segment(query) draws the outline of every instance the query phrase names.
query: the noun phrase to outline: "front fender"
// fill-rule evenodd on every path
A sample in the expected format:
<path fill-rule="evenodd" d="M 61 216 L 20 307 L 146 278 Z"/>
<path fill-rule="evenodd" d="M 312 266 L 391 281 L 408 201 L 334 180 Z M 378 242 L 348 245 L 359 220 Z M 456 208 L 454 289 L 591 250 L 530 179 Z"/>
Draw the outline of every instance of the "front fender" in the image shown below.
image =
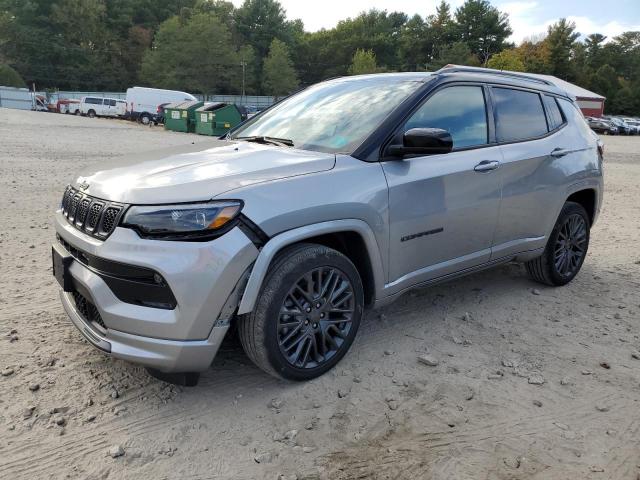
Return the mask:
<path fill-rule="evenodd" d="M 341 219 L 308 225 L 284 232 L 270 239 L 261 250 L 255 262 L 239 305 L 238 314 L 246 314 L 253 310 L 269 267 L 273 259 L 282 248 L 315 236 L 333 233 L 354 231 L 359 234 L 364 240 L 369 257 L 374 279 L 376 298 L 380 298 L 384 285 L 384 274 L 381 254 L 374 233 L 367 223 L 358 219 Z"/>

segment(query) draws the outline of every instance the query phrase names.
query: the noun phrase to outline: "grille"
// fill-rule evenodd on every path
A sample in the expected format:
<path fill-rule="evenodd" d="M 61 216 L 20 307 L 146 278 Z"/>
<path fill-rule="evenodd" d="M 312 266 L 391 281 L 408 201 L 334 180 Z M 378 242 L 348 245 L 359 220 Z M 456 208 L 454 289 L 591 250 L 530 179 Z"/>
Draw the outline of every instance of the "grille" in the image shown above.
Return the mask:
<path fill-rule="evenodd" d="M 81 200 L 76 213 L 76 225 L 81 226 L 84 224 L 91 201 L 88 197 Z"/>
<path fill-rule="evenodd" d="M 80 315 L 84 318 L 84 320 L 91 324 L 97 324 L 101 329 L 106 330 L 106 327 L 102 319 L 100 314 L 94 304 L 87 300 L 83 295 L 76 291 L 72 293 L 76 307 L 76 309 Z"/>
<path fill-rule="evenodd" d="M 72 225 L 78 229 L 96 238 L 105 239 L 112 233 L 117 225 L 124 210 L 124 205 L 112 202 L 106 202 L 83 193 L 71 187 L 67 187 L 62 199 L 61 206 L 63 214 Z"/>
<path fill-rule="evenodd" d="M 85 227 L 86 230 L 93 231 L 97 225 L 103 208 L 103 204 L 95 202 L 90 207 Z"/>
<path fill-rule="evenodd" d="M 115 226 L 115 222 L 119 212 L 119 209 L 112 207 L 108 207 L 105 211 L 103 215 L 102 226 L 102 230 L 109 233 L 113 230 Z"/>

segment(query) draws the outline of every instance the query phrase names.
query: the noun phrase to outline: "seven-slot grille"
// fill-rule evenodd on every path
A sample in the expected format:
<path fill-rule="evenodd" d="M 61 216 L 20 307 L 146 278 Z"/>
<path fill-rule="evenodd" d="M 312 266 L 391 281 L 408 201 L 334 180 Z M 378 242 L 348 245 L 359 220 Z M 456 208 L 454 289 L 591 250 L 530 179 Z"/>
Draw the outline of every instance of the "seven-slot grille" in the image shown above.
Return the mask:
<path fill-rule="evenodd" d="M 105 239 L 113 232 L 119 221 L 121 214 L 124 212 L 125 206 L 121 204 L 110 202 L 95 198 L 69 186 L 64 193 L 61 206 L 63 214 L 67 219 L 69 223 L 78 229 L 96 238 Z"/>

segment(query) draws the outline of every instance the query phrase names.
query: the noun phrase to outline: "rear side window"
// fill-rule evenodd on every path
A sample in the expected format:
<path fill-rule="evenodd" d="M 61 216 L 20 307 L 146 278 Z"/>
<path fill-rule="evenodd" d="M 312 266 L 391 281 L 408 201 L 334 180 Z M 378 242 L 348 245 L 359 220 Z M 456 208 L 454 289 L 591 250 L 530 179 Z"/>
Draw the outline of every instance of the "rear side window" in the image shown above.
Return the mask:
<path fill-rule="evenodd" d="M 539 94 L 526 91 L 503 88 L 492 88 L 493 93 L 497 141 L 506 142 L 524 140 L 541 136 L 548 132 L 546 117 Z"/>
<path fill-rule="evenodd" d="M 110 106 L 116 106 L 116 102 L 117 101 L 113 100 L 108 101 L 110 102 Z"/>
<path fill-rule="evenodd" d="M 547 111 L 550 124 L 550 130 L 554 130 L 559 127 L 564 123 L 564 119 L 555 98 L 544 94 L 544 99 L 545 107 Z"/>
<path fill-rule="evenodd" d="M 564 115 L 570 125 L 575 125 L 586 140 L 591 138 L 591 131 L 582 113 L 575 104 L 567 100 L 560 98 L 558 101 Z"/>
<path fill-rule="evenodd" d="M 104 99 L 103 104 L 107 106 L 109 105 L 110 101 L 108 99 Z"/>
<path fill-rule="evenodd" d="M 414 128 L 439 128 L 448 131 L 452 136 L 454 149 L 488 144 L 488 134 L 485 101 L 482 87 L 476 86 L 452 86 L 439 91 L 433 95 L 414 113 L 405 126 L 405 131 Z"/>

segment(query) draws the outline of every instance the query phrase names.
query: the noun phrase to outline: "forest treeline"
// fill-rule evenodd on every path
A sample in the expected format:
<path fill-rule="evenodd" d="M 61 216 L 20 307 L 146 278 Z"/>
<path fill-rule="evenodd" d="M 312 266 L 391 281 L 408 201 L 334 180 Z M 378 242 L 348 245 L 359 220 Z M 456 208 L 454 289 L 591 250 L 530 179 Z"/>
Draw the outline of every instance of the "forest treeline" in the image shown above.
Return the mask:
<path fill-rule="evenodd" d="M 554 75 L 606 96 L 607 112 L 634 115 L 640 113 L 640 32 L 630 30 L 612 39 L 598 33 L 577 31 L 573 23 L 561 18 L 539 37 L 527 39 L 517 46 L 508 41 L 513 32 L 507 15 L 486 0 L 469 0 L 454 10 L 443 0 L 433 15 L 422 16 L 372 9 L 340 22 L 333 28 L 307 33 L 301 20 L 287 18 L 285 10 L 276 0 L 247 0 L 238 8 L 225 0 L 0 0 L 0 85 L 35 85 L 39 89 L 53 89 L 121 91 L 134 84 L 184 90 L 196 93 L 216 93 L 284 95 L 300 87 L 336 76 L 372 72 L 433 70 L 450 63 L 473 65 Z"/>

